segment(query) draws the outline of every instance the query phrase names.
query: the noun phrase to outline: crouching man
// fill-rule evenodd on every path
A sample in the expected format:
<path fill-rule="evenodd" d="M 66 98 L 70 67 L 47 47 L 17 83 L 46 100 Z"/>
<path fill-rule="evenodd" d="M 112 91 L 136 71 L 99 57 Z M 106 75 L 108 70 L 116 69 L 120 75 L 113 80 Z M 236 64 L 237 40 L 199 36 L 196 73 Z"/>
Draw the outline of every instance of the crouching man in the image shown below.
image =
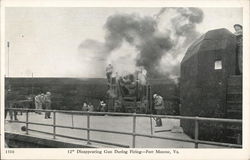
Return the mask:
<path fill-rule="evenodd" d="M 164 103 L 163 99 L 160 95 L 154 94 L 153 96 L 154 100 L 154 104 L 157 115 L 163 115 L 164 113 Z M 158 127 L 162 126 L 162 122 L 161 118 L 157 117 L 156 116 L 155 122 L 156 120 L 156 127 Z"/>

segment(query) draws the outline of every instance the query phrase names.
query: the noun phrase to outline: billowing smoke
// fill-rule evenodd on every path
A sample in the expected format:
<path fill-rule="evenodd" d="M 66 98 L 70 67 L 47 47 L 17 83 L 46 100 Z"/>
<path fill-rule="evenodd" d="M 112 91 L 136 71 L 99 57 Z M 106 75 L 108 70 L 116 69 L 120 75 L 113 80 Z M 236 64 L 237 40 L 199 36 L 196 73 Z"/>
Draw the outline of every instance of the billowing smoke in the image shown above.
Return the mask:
<path fill-rule="evenodd" d="M 136 66 L 142 66 L 149 72 L 149 76 L 156 77 L 159 73 L 156 68 L 160 61 L 162 57 L 173 45 L 169 35 L 160 33 L 158 31 L 156 22 L 153 17 L 141 17 L 135 14 L 118 14 L 112 16 L 107 19 L 105 26 L 107 33 L 105 38 L 106 44 L 111 51 L 120 47 L 125 40 L 128 43 L 132 46 L 136 48 L 137 52 L 132 54 L 137 54 L 135 60 Z"/>
<path fill-rule="evenodd" d="M 203 19 L 203 12 L 201 9 L 197 8 L 176 8 L 176 10 L 179 14 L 179 15 L 171 20 L 172 24 L 173 25 L 175 29 L 175 33 L 178 38 L 181 37 L 185 37 L 185 40 L 183 46 L 185 46 L 187 45 L 199 36 L 200 36 L 200 33 L 196 31 L 196 24 L 201 23 Z"/>
<path fill-rule="evenodd" d="M 96 42 L 93 40 L 85 40 L 80 46 L 80 48 L 88 46 L 93 46 L 95 54 L 100 54 L 101 57 L 107 57 L 106 62 L 109 63 L 113 63 L 118 72 L 120 70 L 125 70 L 128 68 L 134 68 L 142 66 L 147 70 L 149 77 L 156 78 L 165 78 L 178 75 L 180 62 L 188 45 L 200 35 L 196 30 L 196 25 L 202 22 L 203 18 L 203 13 L 201 9 L 197 8 L 162 8 L 157 14 L 151 17 L 149 16 L 141 16 L 137 14 L 116 14 L 108 17 L 104 27 L 106 34 L 104 43 Z M 124 54 L 120 50 L 124 49 L 124 46 L 134 49 L 127 50 L 128 54 Z M 127 67 L 121 66 L 126 61 L 130 62 Z"/>
<path fill-rule="evenodd" d="M 204 17 L 203 11 L 201 9 L 197 8 L 162 8 L 156 16 L 158 27 L 161 31 L 168 31 L 168 33 L 171 33 L 171 38 L 174 42 L 174 45 L 171 50 L 168 51 L 163 57 L 160 64 L 158 69 L 162 72 L 163 75 L 166 74 L 171 78 L 175 78 L 175 77 L 179 76 L 180 68 L 180 63 L 182 59 L 185 54 L 186 50 L 192 42 L 198 38 L 201 34 L 196 30 L 196 25 L 202 22 Z"/>

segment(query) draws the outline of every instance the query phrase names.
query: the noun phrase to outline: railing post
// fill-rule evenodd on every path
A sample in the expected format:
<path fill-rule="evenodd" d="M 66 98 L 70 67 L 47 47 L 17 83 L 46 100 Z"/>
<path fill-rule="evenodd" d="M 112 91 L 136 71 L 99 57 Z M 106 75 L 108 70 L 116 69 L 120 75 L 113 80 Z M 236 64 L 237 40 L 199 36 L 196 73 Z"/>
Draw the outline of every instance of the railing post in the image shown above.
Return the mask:
<path fill-rule="evenodd" d="M 53 139 L 57 138 L 56 137 L 55 135 L 56 133 L 56 113 L 57 112 L 53 111 Z"/>
<path fill-rule="evenodd" d="M 237 134 L 237 144 L 242 144 L 242 140 L 240 139 L 242 139 L 241 134 Z"/>
<path fill-rule="evenodd" d="M 88 128 L 87 133 L 87 144 L 91 144 L 90 141 L 90 129 L 89 131 L 90 127 L 90 116 L 88 112 L 87 117 L 87 130 Z"/>
<path fill-rule="evenodd" d="M 199 130 L 199 124 L 198 117 L 195 117 L 195 148 L 198 148 L 198 144 Z"/>
<path fill-rule="evenodd" d="M 29 112 L 30 111 L 26 110 L 26 133 L 28 136 L 28 120 Z"/>
<path fill-rule="evenodd" d="M 73 113 L 71 115 L 72 129 L 74 128 L 74 124 Z"/>
<path fill-rule="evenodd" d="M 133 116 L 133 135 L 132 148 L 135 148 L 135 142 L 136 134 L 135 136 L 136 132 L 136 113 L 134 113 Z"/>
<path fill-rule="evenodd" d="M 151 131 L 151 135 L 153 135 L 153 131 L 152 122 L 152 113 L 150 116 L 150 125 Z"/>

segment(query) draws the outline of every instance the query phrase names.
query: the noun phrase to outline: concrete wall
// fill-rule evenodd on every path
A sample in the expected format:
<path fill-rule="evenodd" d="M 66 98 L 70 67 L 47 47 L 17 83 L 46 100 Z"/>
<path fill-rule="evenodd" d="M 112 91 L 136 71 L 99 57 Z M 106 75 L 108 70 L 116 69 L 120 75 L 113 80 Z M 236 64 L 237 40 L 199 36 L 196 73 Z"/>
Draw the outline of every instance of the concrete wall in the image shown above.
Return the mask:
<path fill-rule="evenodd" d="M 10 99 L 22 100 L 27 98 L 28 95 L 32 94 L 32 85 L 33 87 L 33 94 L 37 95 L 40 91 L 44 92 L 49 91 L 52 93 L 52 109 L 80 110 L 81 110 L 83 101 L 93 102 L 92 103 L 96 108 L 99 104 L 99 99 L 107 99 L 106 93 L 108 89 L 107 84 L 107 80 L 103 78 L 90 78 L 88 79 L 66 78 L 6 78 L 5 80 L 6 84 L 6 88 L 11 85 L 12 92 L 12 96 Z M 157 93 L 163 96 L 163 97 L 166 102 L 167 114 L 176 114 L 178 109 L 179 101 L 179 90 L 178 85 L 171 81 L 167 79 L 155 79 L 150 81 L 153 93 Z"/>
<path fill-rule="evenodd" d="M 180 81 L 181 87 L 180 93 L 181 101 L 181 115 L 190 116 L 212 117 L 221 118 L 226 118 L 226 99 L 227 79 L 230 75 L 235 74 L 235 68 L 236 54 L 235 52 L 236 48 L 235 37 L 232 33 L 225 29 L 218 29 L 216 30 L 211 30 L 206 33 L 199 39 L 191 45 L 183 59 L 181 63 L 181 77 Z M 222 138 L 218 136 L 222 133 L 218 133 L 210 127 L 217 127 L 219 126 L 224 127 L 219 124 L 213 124 L 203 123 L 200 126 L 200 139 L 209 139 L 215 137 L 219 140 Z M 194 122 L 188 121 L 181 121 L 181 124 L 185 132 L 189 134 L 192 138 L 194 135 Z M 217 70 L 215 68 L 215 61 L 221 61 L 222 68 Z M 221 132 L 220 128 L 218 132 Z M 211 131 L 211 134 L 208 133 Z"/>

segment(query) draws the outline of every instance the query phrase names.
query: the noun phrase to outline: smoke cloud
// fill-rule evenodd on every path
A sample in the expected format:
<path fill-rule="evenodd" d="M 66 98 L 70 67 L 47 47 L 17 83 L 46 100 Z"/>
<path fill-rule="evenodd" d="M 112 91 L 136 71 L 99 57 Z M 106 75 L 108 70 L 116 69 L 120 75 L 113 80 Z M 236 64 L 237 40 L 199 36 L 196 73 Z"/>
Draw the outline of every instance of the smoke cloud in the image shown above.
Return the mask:
<path fill-rule="evenodd" d="M 189 44 L 201 35 L 196 30 L 196 25 L 202 22 L 203 18 L 203 11 L 198 8 L 162 8 L 158 13 L 151 17 L 149 16 L 141 16 L 135 13 L 133 14 L 116 14 L 107 18 L 104 28 L 106 33 L 104 38 L 105 42 L 101 43 L 94 40 L 86 40 L 78 47 L 81 48 L 89 47 L 94 52 L 102 57 L 106 57 L 106 63 L 112 63 L 117 70 L 126 70 L 126 68 L 130 68 L 129 72 L 131 72 L 131 68 L 144 67 L 147 71 L 150 78 L 169 78 L 179 75 L 179 70 L 180 62 Z M 132 49 L 127 50 L 128 54 L 123 54 L 119 51 L 125 48 L 123 47 L 125 46 Z M 128 61 L 129 63 L 127 67 L 122 66 L 122 64 L 127 64 L 122 61 Z"/>

